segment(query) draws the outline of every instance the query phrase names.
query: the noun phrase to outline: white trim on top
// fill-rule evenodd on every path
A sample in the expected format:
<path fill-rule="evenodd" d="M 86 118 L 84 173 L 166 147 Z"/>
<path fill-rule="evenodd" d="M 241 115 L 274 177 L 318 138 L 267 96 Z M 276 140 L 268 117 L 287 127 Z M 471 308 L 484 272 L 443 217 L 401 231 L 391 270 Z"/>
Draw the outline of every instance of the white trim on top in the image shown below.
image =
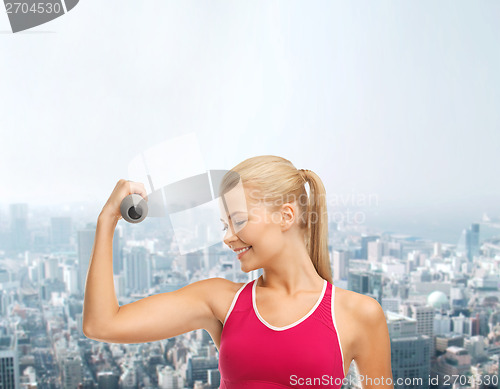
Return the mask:
<path fill-rule="evenodd" d="M 280 331 L 288 329 L 293 327 L 299 324 L 306 319 L 314 312 L 321 302 L 324 296 L 326 289 L 328 281 L 324 280 L 322 291 L 318 299 L 315 304 L 311 309 L 305 316 L 291 324 L 281 327 L 274 326 L 270 324 L 262 317 L 258 311 L 256 304 L 256 293 L 255 293 L 258 277 L 254 282 L 252 288 L 252 303 L 254 311 L 259 320 L 265 325 L 269 328 L 276 331 Z"/>
<path fill-rule="evenodd" d="M 331 306 L 332 318 L 335 329 L 340 350 L 342 358 L 342 370 L 345 378 L 346 374 L 344 370 L 344 358 L 340 340 L 339 334 L 336 323 L 335 314 L 334 304 L 335 298 L 335 285 L 332 284 L 331 302 Z"/>
<path fill-rule="evenodd" d="M 231 305 L 228 311 L 224 320 L 223 325 L 224 326 L 228 318 L 234 307 L 238 297 L 241 292 L 248 283 L 252 281 L 248 281 L 248 282 L 241 286 L 238 290 L 233 298 Z"/>

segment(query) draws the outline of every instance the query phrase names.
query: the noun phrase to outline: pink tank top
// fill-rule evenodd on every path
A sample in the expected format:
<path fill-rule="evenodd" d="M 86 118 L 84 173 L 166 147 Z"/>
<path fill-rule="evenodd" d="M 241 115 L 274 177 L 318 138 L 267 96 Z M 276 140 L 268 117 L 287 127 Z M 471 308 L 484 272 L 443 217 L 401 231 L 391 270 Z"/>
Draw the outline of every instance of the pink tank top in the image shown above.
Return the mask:
<path fill-rule="evenodd" d="M 220 389 L 322 388 L 340 388 L 344 377 L 344 360 L 336 325 L 334 307 L 335 286 L 325 279 L 321 294 L 316 303 L 305 316 L 293 323 L 283 327 L 276 327 L 266 322 L 260 315 L 256 306 L 255 293 L 257 278 L 242 286 L 235 295 L 224 322 L 219 349 L 219 370 L 221 374 Z"/>

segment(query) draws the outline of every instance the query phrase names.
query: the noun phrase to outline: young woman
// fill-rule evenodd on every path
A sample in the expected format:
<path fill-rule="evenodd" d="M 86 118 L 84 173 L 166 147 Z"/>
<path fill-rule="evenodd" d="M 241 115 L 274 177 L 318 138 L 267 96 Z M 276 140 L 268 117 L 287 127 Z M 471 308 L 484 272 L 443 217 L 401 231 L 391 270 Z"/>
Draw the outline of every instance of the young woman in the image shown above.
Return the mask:
<path fill-rule="evenodd" d="M 296 169 L 290 161 L 281 157 L 266 155 L 247 159 L 236 166 L 224 178 L 221 185 L 222 221 L 225 229 L 224 242 L 237 255 L 243 272 L 263 268 L 263 275 L 247 283 L 236 283 L 219 277 L 197 281 L 175 291 L 153 295 L 119 307 L 114 289 L 112 266 L 112 240 L 115 226 L 121 217 L 119 207 L 122 199 L 130 193 L 137 193 L 148 199 L 143 183 L 120 180 L 99 215 L 94 245 L 86 281 L 83 315 L 84 332 L 87 337 L 99 341 L 117 343 L 141 343 L 169 338 L 198 329 L 206 329 L 219 351 L 220 389 L 263 388 L 339 388 L 354 359 L 363 388 L 393 388 L 391 365 L 390 340 L 384 312 L 374 298 L 333 286 L 328 248 L 326 193 L 321 179 L 311 170 Z M 243 199 L 235 190 L 239 182 L 243 188 Z M 306 190 L 306 182 L 309 186 L 309 195 Z"/>

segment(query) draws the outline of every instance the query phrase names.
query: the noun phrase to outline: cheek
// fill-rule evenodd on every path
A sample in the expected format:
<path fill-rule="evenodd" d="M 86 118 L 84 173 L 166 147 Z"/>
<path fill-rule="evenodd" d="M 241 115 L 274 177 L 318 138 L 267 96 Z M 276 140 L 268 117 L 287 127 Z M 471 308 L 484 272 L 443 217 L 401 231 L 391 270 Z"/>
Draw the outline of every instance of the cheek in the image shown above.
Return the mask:
<path fill-rule="evenodd" d="M 255 245 L 257 250 L 261 250 L 263 254 L 264 253 L 273 253 L 280 250 L 282 237 L 281 230 L 276 226 L 272 224 L 264 223 L 259 224 L 248 225 L 248 231 L 244 231 L 247 233 L 245 237 L 241 233 L 240 235 L 242 239 L 248 239 L 247 242 L 250 244 Z"/>
<path fill-rule="evenodd" d="M 269 239 L 270 235 L 270 226 L 266 223 L 255 221 L 248 221 L 238 234 L 241 240 L 251 245 L 262 246 L 267 245 L 270 240 L 272 243 L 272 239 Z"/>

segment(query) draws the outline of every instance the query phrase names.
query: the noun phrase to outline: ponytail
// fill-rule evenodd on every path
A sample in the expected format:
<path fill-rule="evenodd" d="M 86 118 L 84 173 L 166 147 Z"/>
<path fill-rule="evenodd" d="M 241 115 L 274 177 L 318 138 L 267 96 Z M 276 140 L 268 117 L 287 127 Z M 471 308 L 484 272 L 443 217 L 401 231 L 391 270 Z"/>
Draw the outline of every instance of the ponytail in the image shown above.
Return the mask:
<path fill-rule="evenodd" d="M 299 173 L 302 177 L 309 185 L 309 196 L 306 214 L 307 225 L 306 242 L 306 247 L 310 257 L 316 270 L 321 277 L 331 283 L 333 283 L 328 244 L 328 220 L 326 200 L 326 191 L 322 182 L 318 175 L 310 170 L 300 169 Z"/>

